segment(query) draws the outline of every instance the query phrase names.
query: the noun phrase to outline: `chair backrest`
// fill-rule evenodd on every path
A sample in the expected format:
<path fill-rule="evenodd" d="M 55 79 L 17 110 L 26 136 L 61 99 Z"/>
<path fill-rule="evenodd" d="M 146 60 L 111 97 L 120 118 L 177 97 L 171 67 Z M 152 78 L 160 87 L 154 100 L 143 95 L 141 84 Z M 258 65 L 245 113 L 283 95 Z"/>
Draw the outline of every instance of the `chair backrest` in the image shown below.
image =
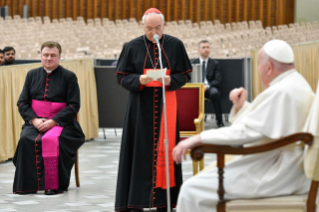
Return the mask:
<path fill-rule="evenodd" d="M 307 212 L 311 212 L 316 210 L 316 198 L 318 190 L 319 182 L 319 109 L 318 111 L 319 103 L 319 85 L 317 85 L 317 90 L 316 95 L 313 101 L 304 129 L 304 131 L 311 133 L 314 137 L 312 146 L 306 146 L 305 150 L 304 161 L 304 170 L 307 177 L 312 180 L 312 181 L 308 195 L 307 204 Z"/>
<path fill-rule="evenodd" d="M 312 145 L 308 148 L 306 148 L 306 150 L 304 162 L 304 167 L 306 176 L 314 181 L 319 181 L 319 109 L 318 111 L 319 105 L 319 84 L 318 82 L 317 88 L 316 95 L 313 101 L 304 129 L 304 131 L 311 133 L 314 137 L 314 140 Z"/>
<path fill-rule="evenodd" d="M 181 134 L 190 135 L 199 133 L 195 125 L 195 119 L 198 119 L 201 115 L 201 113 L 203 117 L 204 109 L 204 84 L 202 83 L 188 83 L 181 88 L 176 91 L 177 101 L 178 112 L 179 122 L 179 128 L 181 132 Z"/>

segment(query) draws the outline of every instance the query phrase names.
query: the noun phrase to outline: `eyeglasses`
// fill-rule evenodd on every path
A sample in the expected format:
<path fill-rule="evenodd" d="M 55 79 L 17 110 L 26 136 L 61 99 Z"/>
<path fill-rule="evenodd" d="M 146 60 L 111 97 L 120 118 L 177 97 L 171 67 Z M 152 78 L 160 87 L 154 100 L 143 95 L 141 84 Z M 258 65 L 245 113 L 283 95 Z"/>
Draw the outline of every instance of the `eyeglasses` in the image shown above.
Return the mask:
<path fill-rule="evenodd" d="M 162 26 L 159 26 L 155 28 L 146 27 L 146 31 L 148 32 L 152 32 L 154 30 L 158 32 L 159 31 L 162 29 Z"/>

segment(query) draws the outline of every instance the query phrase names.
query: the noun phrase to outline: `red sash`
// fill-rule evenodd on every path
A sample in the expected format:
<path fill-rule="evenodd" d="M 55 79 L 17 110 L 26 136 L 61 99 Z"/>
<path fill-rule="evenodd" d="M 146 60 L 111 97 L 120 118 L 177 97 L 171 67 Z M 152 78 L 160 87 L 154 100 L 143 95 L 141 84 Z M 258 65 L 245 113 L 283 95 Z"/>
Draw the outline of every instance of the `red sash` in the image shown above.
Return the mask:
<path fill-rule="evenodd" d="M 176 91 L 165 91 L 166 101 L 167 122 L 168 142 L 169 165 L 170 183 L 170 187 L 176 186 L 175 180 L 175 176 L 174 161 L 172 155 L 172 151 L 175 146 L 176 142 L 176 132 L 177 112 L 177 108 Z M 165 151 L 165 147 L 164 140 L 165 136 L 164 123 L 164 111 L 162 111 L 161 123 L 158 146 L 157 149 L 157 156 L 156 175 L 156 179 L 155 188 L 167 189 L 166 180 L 166 172 Z M 155 81 L 151 81 L 144 86 L 149 87 L 162 87 L 162 83 Z M 144 69 L 144 75 L 149 70 L 155 70 L 153 69 Z M 170 70 L 166 70 L 166 75 L 170 75 Z"/>

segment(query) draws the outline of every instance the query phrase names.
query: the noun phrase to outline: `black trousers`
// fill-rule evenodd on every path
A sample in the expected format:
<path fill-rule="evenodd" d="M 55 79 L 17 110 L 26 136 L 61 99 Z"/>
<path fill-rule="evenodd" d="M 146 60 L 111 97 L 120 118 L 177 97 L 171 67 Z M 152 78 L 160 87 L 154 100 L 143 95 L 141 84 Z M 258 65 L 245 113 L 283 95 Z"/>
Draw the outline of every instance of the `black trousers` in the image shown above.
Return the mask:
<path fill-rule="evenodd" d="M 222 123 L 223 122 L 222 118 L 221 101 L 221 94 L 216 87 L 209 87 L 205 92 L 205 98 L 209 98 L 212 103 L 214 107 L 216 118 L 218 123 Z"/>

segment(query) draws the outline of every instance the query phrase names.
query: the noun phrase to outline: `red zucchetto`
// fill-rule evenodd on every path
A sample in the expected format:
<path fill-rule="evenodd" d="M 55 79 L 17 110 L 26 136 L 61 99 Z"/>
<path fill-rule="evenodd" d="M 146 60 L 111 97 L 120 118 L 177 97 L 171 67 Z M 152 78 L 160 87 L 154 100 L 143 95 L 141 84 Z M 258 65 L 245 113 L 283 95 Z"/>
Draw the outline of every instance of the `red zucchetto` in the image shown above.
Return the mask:
<path fill-rule="evenodd" d="M 151 8 L 147 10 L 146 10 L 144 14 L 145 15 L 146 15 L 150 13 L 157 13 L 161 14 L 163 13 L 159 10 L 155 8 Z"/>

